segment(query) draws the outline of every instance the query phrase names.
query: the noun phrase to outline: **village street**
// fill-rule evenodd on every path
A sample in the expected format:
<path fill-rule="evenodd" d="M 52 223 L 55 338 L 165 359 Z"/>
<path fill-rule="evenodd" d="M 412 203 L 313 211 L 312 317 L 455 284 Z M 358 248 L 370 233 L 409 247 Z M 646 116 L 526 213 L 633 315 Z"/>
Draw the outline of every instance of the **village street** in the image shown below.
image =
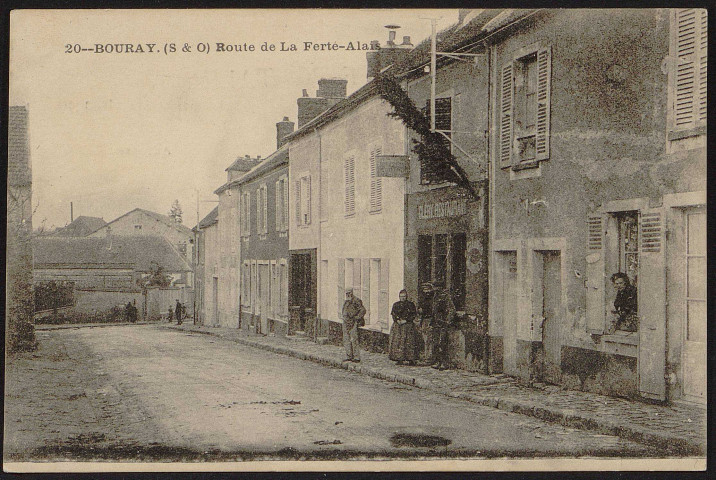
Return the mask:
<path fill-rule="evenodd" d="M 292 458 L 469 457 L 593 456 L 646 457 L 664 455 L 657 449 L 611 436 L 545 423 L 537 419 L 474 404 L 405 385 L 396 384 L 254 348 L 215 337 L 145 325 L 38 330 L 39 350 L 13 359 L 7 366 L 5 459 L 19 461 L 32 459 L 193 460 L 226 460 L 268 458 Z"/>

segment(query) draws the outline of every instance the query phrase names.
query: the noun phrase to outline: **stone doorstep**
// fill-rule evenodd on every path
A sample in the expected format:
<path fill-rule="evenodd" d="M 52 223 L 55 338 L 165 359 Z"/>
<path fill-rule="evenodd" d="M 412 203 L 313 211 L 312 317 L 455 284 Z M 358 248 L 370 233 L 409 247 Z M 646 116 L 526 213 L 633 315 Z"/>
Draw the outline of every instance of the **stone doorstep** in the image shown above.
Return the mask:
<path fill-rule="evenodd" d="M 367 375 L 376 378 L 403 384 L 435 392 L 443 395 L 502 410 L 532 417 L 551 423 L 556 423 L 567 427 L 590 431 L 600 434 L 611 435 L 664 449 L 673 454 L 696 456 L 705 456 L 705 446 L 688 440 L 682 436 L 670 435 L 665 432 L 636 425 L 628 425 L 623 422 L 617 423 L 587 412 L 581 413 L 571 409 L 565 409 L 555 406 L 537 405 L 533 403 L 506 397 L 483 396 L 478 393 L 463 393 L 437 385 L 429 379 L 396 374 L 361 364 L 343 362 L 339 359 L 302 352 L 289 347 L 274 345 L 237 336 L 230 339 L 241 344 L 295 357 L 301 359 Z M 166 328 L 185 330 L 222 337 L 228 337 L 220 331 L 208 332 L 197 326 L 160 325 Z M 513 382 L 506 374 L 494 377 L 495 381 L 480 384 L 486 386 Z"/>

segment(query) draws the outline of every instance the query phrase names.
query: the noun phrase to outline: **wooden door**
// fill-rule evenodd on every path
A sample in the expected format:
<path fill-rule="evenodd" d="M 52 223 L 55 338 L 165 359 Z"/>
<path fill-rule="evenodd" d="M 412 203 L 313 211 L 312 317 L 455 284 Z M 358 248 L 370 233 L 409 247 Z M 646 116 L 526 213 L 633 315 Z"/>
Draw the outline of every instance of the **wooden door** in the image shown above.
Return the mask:
<path fill-rule="evenodd" d="M 512 375 L 517 375 L 517 352 L 516 348 L 517 334 L 518 273 L 517 268 L 517 253 L 513 251 L 511 252 L 500 252 L 501 281 L 499 287 L 499 297 L 502 308 L 503 338 L 503 349 L 504 353 L 503 362 L 503 368 L 505 373 Z"/>
<path fill-rule="evenodd" d="M 707 328 L 706 303 L 706 287 L 707 283 L 706 268 L 706 213 L 704 207 L 697 209 L 691 209 L 686 211 L 684 216 L 685 250 L 682 254 L 686 272 L 684 290 L 685 299 L 684 324 L 684 343 L 682 352 L 683 378 L 683 394 L 686 399 L 706 402 L 706 332 Z"/>

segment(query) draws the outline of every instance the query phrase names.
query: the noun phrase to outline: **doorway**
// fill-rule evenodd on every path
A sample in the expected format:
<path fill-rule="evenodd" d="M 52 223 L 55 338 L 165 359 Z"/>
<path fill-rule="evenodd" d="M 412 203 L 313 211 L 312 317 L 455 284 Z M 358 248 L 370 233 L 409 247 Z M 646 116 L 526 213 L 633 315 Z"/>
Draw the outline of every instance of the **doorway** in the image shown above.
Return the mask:
<path fill-rule="evenodd" d="M 561 262 L 560 251 L 542 250 L 534 252 L 535 294 L 536 295 L 534 309 L 535 328 L 542 346 L 541 365 L 537 366 L 541 373 L 541 380 L 551 383 L 558 384 L 560 380 L 560 360 L 561 352 L 560 329 L 561 294 Z"/>
<path fill-rule="evenodd" d="M 498 307 L 502 323 L 503 335 L 503 372 L 512 375 L 517 375 L 517 352 L 516 348 L 517 334 L 517 316 L 518 284 L 517 251 L 505 251 L 497 253 L 497 285 Z"/>
<path fill-rule="evenodd" d="M 305 331 L 306 321 L 307 316 L 315 315 L 316 301 L 316 250 L 300 251 L 291 254 L 289 269 L 290 274 L 289 291 L 290 308 L 292 312 L 292 317 L 291 322 L 294 324 L 290 330 Z"/>
<path fill-rule="evenodd" d="M 212 317 L 211 321 L 212 325 L 216 325 L 219 323 L 218 320 L 219 303 L 218 298 L 218 278 L 213 276 L 213 282 L 212 289 L 213 287 L 212 296 Z"/>
<path fill-rule="evenodd" d="M 684 215 L 685 249 L 682 254 L 685 269 L 684 296 L 685 300 L 682 360 L 683 376 L 683 394 L 685 399 L 703 403 L 706 399 L 706 366 L 707 362 L 706 349 L 707 324 L 706 307 L 706 287 L 707 283 L 706 266 L 706 214 L 705 207 L 685 210 Z"/>
<path fill-rule="evenodd" d="M 269 265 L 266 263 L 260 263 L 258 266 L 258 273 L 259 277 L 258 288 L 259 288 L 258 295 L 259 332 L 264 335 L 268 334 L 268 321 L 270 297 L 270 274 Z"/>

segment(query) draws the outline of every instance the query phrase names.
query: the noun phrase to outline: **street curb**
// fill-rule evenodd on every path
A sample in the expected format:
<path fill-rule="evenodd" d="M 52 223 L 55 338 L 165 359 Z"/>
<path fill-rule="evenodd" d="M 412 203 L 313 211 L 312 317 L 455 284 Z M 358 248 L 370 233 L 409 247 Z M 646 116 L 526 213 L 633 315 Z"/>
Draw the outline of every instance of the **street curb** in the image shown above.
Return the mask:
<path fill-rule="evenodd" d="M 447 389 L 434 386 L 431 382 L 404 375 L 388 373 L 359 364 L 343 362 L 330 358 L 322 357 L 281 346 L 269 345 L 243 338 L 228 338 L 217 332 L 205 331 L 192 326 L 184 328 L 174 325 L 161 325 L 162 327 L 180 331 L 186 331 L 219 337 L 244 345 L 313 362 L 363 374 L 371 377 L 415 387 L 484 406 L 532 417 L 546 422 L 559 424 L 566 427 L 614 436 L 646 445 L 657 447 L 675 455 L 700 456 L 706 455 L 704 448 L 680 437 L 665 435 L 657 431 L 618 424 L 599 418 L 556 407 L 546 407 L 506 398 L 499 399 L 468 393 L 458 393 Z"/>
<path fill-rule="evenodd" d="M 35 324 L 35 331 L 46 331 L 66 329 L 93 328 L 97 328 L 115 326 L 144 325 L 155 325 L 158 323 L 150 322 L 123 322 L 119 323 L 105 322 L 107 323 L 73 324 L 60 324 L 56 325 L 44 324 Z"/>

